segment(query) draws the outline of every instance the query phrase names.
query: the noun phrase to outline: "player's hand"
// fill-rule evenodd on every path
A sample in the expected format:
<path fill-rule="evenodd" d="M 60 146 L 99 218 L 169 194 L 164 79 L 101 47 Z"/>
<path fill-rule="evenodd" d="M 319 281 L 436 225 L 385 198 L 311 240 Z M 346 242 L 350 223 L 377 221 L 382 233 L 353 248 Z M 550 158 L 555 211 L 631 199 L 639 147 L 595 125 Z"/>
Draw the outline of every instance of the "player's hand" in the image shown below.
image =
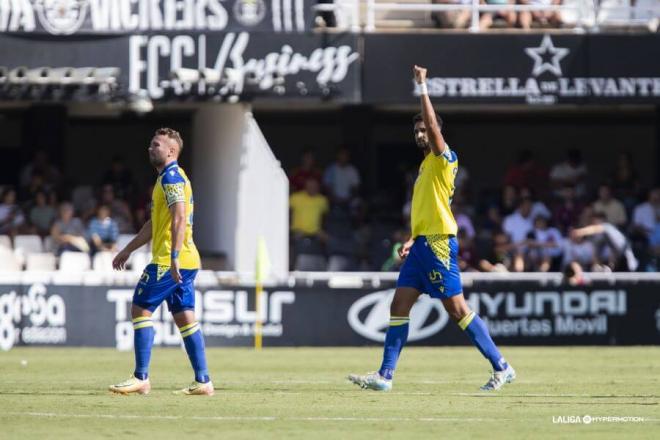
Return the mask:
<path fill-rule="evenodd" d="M 124 249 L 121 250 L 114 258 L 112 262 L 112 266 L 114 270 L 124 270 L 126 265 L 126 263 L 132 253 L 128 252 Z"/>
<path fill-rule="evenodd" d="M 171 261 L 170 272 L 173 280 L 178 284 L 182 282 L 182 277 L 180 273 L 180 267 L 178 258 L 174 259 L 171 259 Z"/>
<path fill-rule="evenodd" d="M 427 69 L 419 66 L 415 65 L 413 70 L 414 72 L 414 77 L 417 84 L 422 84 L 426 82 L 427 74 Z"/>
<path fill-rule="evenodd" d="M 414 242 L 413 240 L 410 240 L 406 242 L 399 248 L 398 252 L 399 256 L 401 259 L 405 259 L 407 257 Z"/>

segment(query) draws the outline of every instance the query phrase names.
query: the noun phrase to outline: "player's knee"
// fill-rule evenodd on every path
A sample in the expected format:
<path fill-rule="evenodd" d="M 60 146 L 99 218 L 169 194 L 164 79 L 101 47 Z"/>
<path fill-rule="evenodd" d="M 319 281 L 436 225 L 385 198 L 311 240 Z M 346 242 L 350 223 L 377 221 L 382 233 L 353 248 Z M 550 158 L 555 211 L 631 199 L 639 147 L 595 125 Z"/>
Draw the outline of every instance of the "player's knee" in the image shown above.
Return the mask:
<path fill-rule="evenodd" d="M 453 321 L 458 322 L 466 316 L 471 313 L 470 308 L 465 304 L 461 304 L 459 305 L 453 305 L 449 307 L 446 307 L 447 312 Z"/>

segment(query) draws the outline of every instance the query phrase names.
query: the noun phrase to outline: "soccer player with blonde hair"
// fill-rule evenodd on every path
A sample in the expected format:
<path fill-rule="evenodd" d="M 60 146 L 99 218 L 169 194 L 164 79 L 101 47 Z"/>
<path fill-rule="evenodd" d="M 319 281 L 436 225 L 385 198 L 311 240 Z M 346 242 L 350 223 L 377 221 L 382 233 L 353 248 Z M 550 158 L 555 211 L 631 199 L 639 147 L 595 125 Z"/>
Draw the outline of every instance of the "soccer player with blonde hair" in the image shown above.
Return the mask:
<path fill-rule="evenodd" d="M 194 280 L 200 265 L 200 257 L 192 238 L 193 211 L 194 207 L 192 187 L 183 169 L 179 167 L 177 160 L 183 147 L 183 140 L 178 132 L 167 127 L 156 130 L 148 149 L 150 162 L 159 173 L 152 194 L 152 215 L 133 240 L 120 251 L 113 261 L 114 270 L 123 270 L 132 252 L 151 241 L 152 245 L 152 261 L 145 269 L 135 290 L 131 311 L 134 333 L 135 367 L 134 373 L 128 380 L 109 387 L 110 391 L 121 394 L 139 393 L 147 394 L 151 388 L 148 372 L 154 336 L 152 314 L 161 303 L 165 301 L 181 334 L 186 350 L 194 371 L 195 378 L 191 385 L 175 393 L 189 395 L 214 395 L 214 388 L 209 376 L 205 354 L 204 341 L 200 325 L 194 316 L 195 298 Z"/>

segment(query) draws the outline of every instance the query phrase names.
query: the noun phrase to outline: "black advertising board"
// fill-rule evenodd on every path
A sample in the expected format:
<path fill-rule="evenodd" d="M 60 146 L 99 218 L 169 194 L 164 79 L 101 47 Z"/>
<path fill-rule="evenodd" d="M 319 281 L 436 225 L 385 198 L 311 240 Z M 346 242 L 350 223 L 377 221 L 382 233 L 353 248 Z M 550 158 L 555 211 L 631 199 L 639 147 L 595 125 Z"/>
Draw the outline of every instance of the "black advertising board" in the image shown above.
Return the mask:
<path fill-rule="evenodd" d="M 461 103 L 498 104 L 515 103 L 535 105 L 576 104 L 660 103 L 660 34 L 508 34 L 424 34 L 412 35 L 378 34 L 365 36 L 364 54 L 363 101 L 370 103 L 399 103 L 414 102 L 418 95 L 412 76 L 412 65 L 417 64 L 428 68 L 428 84 L 429 94 L 435 103 Z"/>
<path fill-rule="evenodd" d="M 555 286 L 540 287 L 538 283 L 478 282 L 464 292 L 472 309 L 478 312 L 488 326 L 495 341 L 502 345 L 654 345 L 660 343 L 660 290 L 657 282 L 598 284 L 579 288 Z M 130 316 L 131 288 L 107 286 L 62 286 L 36 284 L 20 286 L 0 285 L 0 349 L 9 349 L 15 345 L 105 346 L 125 350 L 132 349 L 133 337 Z M 394 289 L 348 289 L 275 287 L 266 290 L 262 317 L 265 346 L 357 346 L 382 344 L 389 320 L 389 304 Z M 249 346 L 253 344 L 254 328 L 257 316 L 254 307 L 254 289 L 247 287 L 215 287 L 197 291 L 197 312 L 208 346 Z M 422 296 L 412 311 L 408 344 L 428 346 L 469 345 L 469 339 L 448 317 L 439 301 Z M 159 309 L 154 316 L 156 345 L 175 346 L 180 345 L 180 335 L 170 316 Z"/>

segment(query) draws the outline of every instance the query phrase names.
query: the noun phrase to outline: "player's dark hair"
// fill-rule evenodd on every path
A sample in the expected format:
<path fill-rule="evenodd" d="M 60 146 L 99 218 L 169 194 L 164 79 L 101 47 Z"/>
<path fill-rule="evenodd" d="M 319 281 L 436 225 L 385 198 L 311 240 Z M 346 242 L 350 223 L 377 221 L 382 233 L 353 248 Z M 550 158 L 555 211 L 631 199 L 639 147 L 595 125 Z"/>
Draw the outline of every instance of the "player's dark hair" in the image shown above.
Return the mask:
<path fill-rule="evenodd" d="M 423 122 L 423 118 L 422 113 L 417 113 L 413 118 L 413 124 L 415 124 L 420 121 Z M 436 113 L 435 112 L 436 119 L 439 126 L 441 129 L 443 126 L 443 121 L 441 117 Z"/>
<path fill-rule="evenodd" d="M 181 136 L 179 132 L 173 129 L 167 127 L 163 127 L 156 130 L 155 135 L 156 136 L 160 135 L 165 136 L 176 141 L 179 147 L 179 153 L 183 148 L 183 141 Z"/>

